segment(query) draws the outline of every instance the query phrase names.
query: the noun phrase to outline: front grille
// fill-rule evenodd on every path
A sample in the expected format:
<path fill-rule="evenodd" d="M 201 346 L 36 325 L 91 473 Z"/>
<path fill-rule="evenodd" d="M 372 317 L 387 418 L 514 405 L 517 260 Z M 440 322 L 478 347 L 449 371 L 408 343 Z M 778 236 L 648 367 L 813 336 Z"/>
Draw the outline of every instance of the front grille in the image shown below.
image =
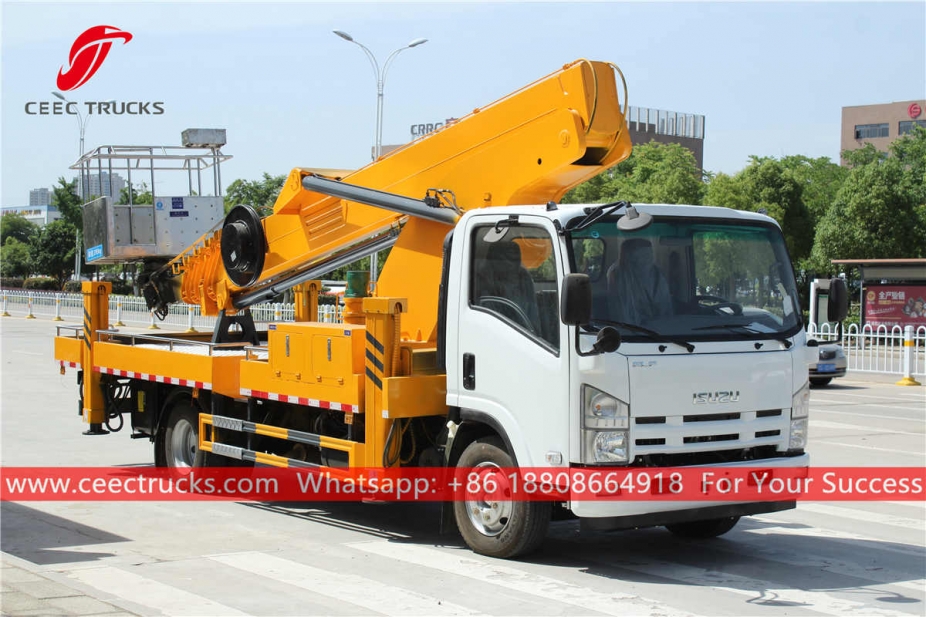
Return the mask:
<path fill-rule="evenodd" d="M 836 358 L 837 354 L 836 350 L 821 350 L 819 353 L 819 359 L 824 360 L 832 359 Z"/>
<path fill-rule="evenodd" d="M 726 434 L 724 435 L 709 435 L 686 437 L 683 439 L 683 443 L 687 444 L 716 442 L 723 441 L 734 441 L 739 439 L 739 434 Z"/>
<path fill-rule="evenodd" d="M 688 423 L 693 422 L 704 422 L 719 421 L 736 420 L 740 419 L 741 415 L 740 413 L 716 413 L 718 414 L 687 415 L 683 417 L 684 422 Z"/>
<path fill-rule="evenodd" d="M 661 415 L 634 417 L 631 436 L 632 454 L 636 459 L 645 460 L 649 456 L 704 455 L 710 462 L 713 452 L 719 457 L 718 462 L 726 460 L 728 452 L 750 452 L 759 447 L 769 447 L 776 451 L 786 451 L 789 432 L 789 415 L 786 409 L 767 409 L 751 411 L 724 411 L 706 410 L 714 413 L 693 413 L 691 409 L 687 409 L 677 415 Z M 732 460 L 738 460 L 735 453 Z"/>

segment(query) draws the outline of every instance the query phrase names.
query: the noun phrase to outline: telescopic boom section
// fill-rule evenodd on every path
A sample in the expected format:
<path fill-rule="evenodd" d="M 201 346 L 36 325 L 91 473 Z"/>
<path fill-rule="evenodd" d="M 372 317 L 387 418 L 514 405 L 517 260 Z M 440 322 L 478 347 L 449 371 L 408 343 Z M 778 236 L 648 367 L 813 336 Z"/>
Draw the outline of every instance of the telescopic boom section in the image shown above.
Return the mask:
<path fill-rule="evenodd" d="M 609 63 L 579 60 L 515 92 L 385 156 L 358 171 L 341 176 L 297 168 L 291 172 L 270 215 L 256 223 L 240 212 L 226 225 L 223 237 L 229 246 L 219 247 L 219 234 L 175 262 L 173 274 L 182 274 L 181 295 L 183 301 L 200 304 L 205 314 L 240 309 L 295 284 L 394 243 L 375 290 L 376 296 L 408 299 L 408 313 L 403 315 L 402 329 L 414 339 L 435 340 L 443 239 L 460 213 L 470 209 L 558 201 L 566 191 L 630 156 L 631 145 L 623 113 L 626 109 L 626 87 L 617 67 Z M 424 203 L 430 188 L 450 191 L 455 197 L 456 210 Z M 618 76 L 623 90 L 624 111 L 618 98 Z"/>

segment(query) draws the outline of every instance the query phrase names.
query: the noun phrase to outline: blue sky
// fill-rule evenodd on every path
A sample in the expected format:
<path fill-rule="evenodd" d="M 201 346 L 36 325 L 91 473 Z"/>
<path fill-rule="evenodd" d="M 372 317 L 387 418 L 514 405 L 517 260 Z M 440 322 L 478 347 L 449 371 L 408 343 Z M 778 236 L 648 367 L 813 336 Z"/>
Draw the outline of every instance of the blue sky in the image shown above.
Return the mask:
<path fill-rule="evenodd" d="M 98 74 L 69 96 L 74 100 L 164 101 L 163 116 L 93 116 L 86 128 L 86 148 L 109 144 L 180 145 L 180 132 L 188 127 L 227 128 L 229 141 L 223 152 L 234 157 L 223 166 L 224 185 L 237 178 L 258 179 L 261 173 L 284 174 L 294 167 L 357 168 L 369 162 L 375 123 L 375 81 L 363 51 L 330 33 L 342 29 L 371 49 L 382 62 L 391 51 L 421 36 L 429 43 L 403 52 L 395 61 L 386 80 L 383 140 L 386 144 L 408 141 L 410 125 L 461 116 L 575 59 L 611 60 L 623 68 L 633 105 L 706 115 L 705 169 L 733 173 L 744 167 L 750 155 L 838 157 L 841 107 L 926 98 L 926 3 L 740 3 L 319 3 L 2 3 L 2 181 L 0 205 L 24 205 L 30 188 L 52 185 L 77 158 L 79 128 L 74 116 L 30 116 L 23 110 L 27 101 L 54 101 L 55 78 L 76 36 L 90 26 L 107 23 L 134 34 L 129 44 L 114 46 Z"/>

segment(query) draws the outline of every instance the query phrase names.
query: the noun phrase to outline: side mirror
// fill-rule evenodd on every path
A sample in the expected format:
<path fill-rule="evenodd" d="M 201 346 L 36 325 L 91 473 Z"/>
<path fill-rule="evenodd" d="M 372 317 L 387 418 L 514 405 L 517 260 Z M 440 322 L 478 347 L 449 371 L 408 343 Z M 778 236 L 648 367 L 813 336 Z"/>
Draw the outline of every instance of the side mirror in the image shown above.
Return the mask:
<path fill-rule="evenodd" d="M 610 326 L 604 326 L 598 333 L 596 342 L 593 347 L 596 352 L 603 353 L 610 353 L 616 351 L 620 346 L 622 342 L 621 336 L 618 330 Z"/>
<path fill-rule="evenodd" d="M 588 274 L 567 274 L 563 282 L 561 297 L 561 319 L 564 324 L 572 326 L 579 326 L 587 324 L 591 320 L 592 298 L 590 280 Z"/>
<path fill-rule="evenodd" d="M 827 313 L 827 321 L 832 322 L 841 322 L 845 320 L 848 312 L 848 293 L 845 281 L 841 278 L 832 278 L 830 282 L 828 294 Z"/>

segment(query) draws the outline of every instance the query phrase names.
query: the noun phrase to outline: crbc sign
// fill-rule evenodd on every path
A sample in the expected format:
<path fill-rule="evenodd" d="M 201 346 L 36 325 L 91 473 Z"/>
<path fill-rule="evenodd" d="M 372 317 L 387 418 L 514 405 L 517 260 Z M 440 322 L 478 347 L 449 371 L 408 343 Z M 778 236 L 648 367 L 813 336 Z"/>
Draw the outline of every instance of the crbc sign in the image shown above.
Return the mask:
<path fill-rule="evenodd" d="M 456 121 L 456 118 L 448 118 L 442 122 L 419 124 L 411 124 L 410 129 L 412 139 L 421 137 L 442 127 L 451 124 Z"/>

